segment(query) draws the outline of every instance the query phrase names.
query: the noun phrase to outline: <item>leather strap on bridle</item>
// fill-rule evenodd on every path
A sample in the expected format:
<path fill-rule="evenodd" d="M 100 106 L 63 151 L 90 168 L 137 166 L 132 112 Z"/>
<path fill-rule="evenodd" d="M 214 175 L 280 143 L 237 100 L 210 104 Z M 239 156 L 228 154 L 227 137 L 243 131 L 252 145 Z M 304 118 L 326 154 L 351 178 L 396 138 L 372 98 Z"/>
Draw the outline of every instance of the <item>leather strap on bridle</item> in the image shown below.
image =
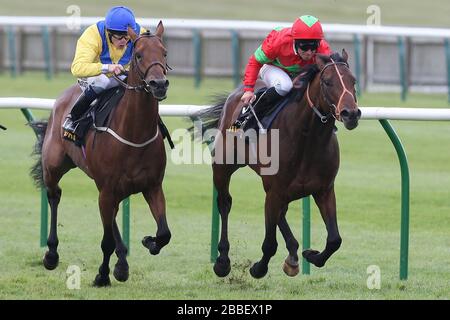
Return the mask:
<path fill-rule="evenodd" d="M 331 66 L 335 66 L 334 67 L 338 76 L 343 89 L 341 94 L 339 98 L 337 106 L 334 104 L 329 102 L 328 98 L 326 94 L 325 90 L 323 90 L 323 95 L 326 101 L 331 108 L 334 109 L 334 114 L 332 111 L 326 116 L 322 115 L 316 106 L 315 107 L 310 98 L 309 91 L 310 86 L 309 82 L 306 91 L 307 95 L 307 101 L 309 105 L 320 118 L 323 123 L 326 123 L 328 119 L 332 116 L 337 120 L 341 121 L 340 115 L 341 111 L 341 103 L 343 98 L 346 93 L 350 94 L 355 101 L 356 100 L 352 92 L 347 89 L 343 80 L 343 77 L 336 65 L 344 65 L 348 67 L 348 64 L 345 62 L 336 62 L 331 58 L 331 62 L 326 64 L 322 69 L 319 76 L 320 77 L 321 87 L 322 85 L 322 75 L 326 68 Z"/>
<path fill-rule="evenodd" d="M 139 63 L 134 52 L 133 51 L 132 65 L 132 69 L 136 69 L 141 82 L 143 82 L 143 84 L 137 86 L 133 86 L 128 84 L 123 81 L 115 74 L 113 74 L 113 78 L 123 87 L 129 90 L 140 91 L 144 91 L 151 94 L 150 86 L 145 79 L 150 69 L 155 66 L 160 66 L 163 70 L 164 75 L 166 75 L 168 70 L 172 70 L 167 63 L 163 64 L 162 62 L 158 61 L 153 61 L 147 68 L 144 73 L 139 67 Z M 137 41 L 143 38 L 148 38 L 155 37 L 162 41 L 158 36 L 150 34 L 142 34 L 133 41 L 133 47 L 136 45 Z"/>

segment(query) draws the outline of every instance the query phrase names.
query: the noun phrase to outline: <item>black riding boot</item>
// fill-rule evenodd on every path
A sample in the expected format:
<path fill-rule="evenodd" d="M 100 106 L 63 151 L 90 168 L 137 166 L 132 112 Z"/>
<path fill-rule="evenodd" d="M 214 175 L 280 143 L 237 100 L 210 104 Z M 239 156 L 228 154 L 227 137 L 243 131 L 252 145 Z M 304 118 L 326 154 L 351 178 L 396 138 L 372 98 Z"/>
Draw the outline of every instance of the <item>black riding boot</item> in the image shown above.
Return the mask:
<path fill-rule="evenodd" d="M 283 98 L 275 89 L 275 87 L 272 87 L 260 93 L 260 92 L 255 93 L 256 98 L 252 105 L 255 112 L 259 120 L 266 115 L 269 110 L 276 105 L 277 102 Z M 235 130 L 241 128 L 245 131 L 246 128 L 250 120 L 255 120 L 253 114 L 247 105 L 247 109 L 243 115 L 242 113 L 231 127 L 231 129 Z"/>
<path fill-rule="evenodd" d="M 84 90 L 78 98 L 69 114 L 67 116 L 65 121 L 63 125 L 64 133 L 64 137 L 69 140 L 74 141 L 76 140 L 76 131 L 78 124 L 77 122 L 86 111 L 92 102 L 96 99 L 98 95 L 90 85 L 89 87 Z"/>

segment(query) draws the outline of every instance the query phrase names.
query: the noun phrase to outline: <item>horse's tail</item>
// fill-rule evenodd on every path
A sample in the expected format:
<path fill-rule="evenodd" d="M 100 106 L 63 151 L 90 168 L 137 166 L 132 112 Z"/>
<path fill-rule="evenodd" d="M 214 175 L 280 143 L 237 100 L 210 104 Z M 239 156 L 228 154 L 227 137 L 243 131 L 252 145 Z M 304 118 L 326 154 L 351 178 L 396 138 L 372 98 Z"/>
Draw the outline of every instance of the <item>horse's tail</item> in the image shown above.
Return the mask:
<path fill-rule="evenodd" d="M 227 99 L 228 94 L 224 95 L 218 95 L 215 99 L 213 106 L 202 110 L 190 116 L 191 120 L 194 122 L 194 126 L 192 126 L 187 130 L 194 136 L 196 125 L 199 121 L 201 126 L 202 127 L 198 128 L 201 133 L 201 137 L 193 137 L 203 139 L 205 132 L 210 129 L 214 129 L 218 128 L 220 119 L 223 112 L 223 108 Z M 208 143 L 210 141 L 203 141 L 204 143 Z"/>
<path fill-rule="evenodd" d="M 35 144 L 32 154 L 34 156 L 37 158 L 35 163 L 30 170 L 30 174 L 34 181 L 36 187 L 40 188 L 44 186 L 43 170 L 42 165 L 42 148 L 45 135 L 48 124 L 48 121 L 33 121 L 29 123 L 35 132 L 37 136 L 37 141 Z"/>

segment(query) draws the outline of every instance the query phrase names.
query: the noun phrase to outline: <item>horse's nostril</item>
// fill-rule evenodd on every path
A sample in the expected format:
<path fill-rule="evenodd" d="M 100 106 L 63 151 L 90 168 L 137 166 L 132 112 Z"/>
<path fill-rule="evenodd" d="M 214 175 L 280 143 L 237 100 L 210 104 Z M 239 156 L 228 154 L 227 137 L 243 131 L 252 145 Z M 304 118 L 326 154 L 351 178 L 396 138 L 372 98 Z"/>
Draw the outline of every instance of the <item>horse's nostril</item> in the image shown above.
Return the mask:
<path fill-rule="evenodd" d="M 167 89 L 168 85 L 169 85 L 169 81 L 168 80 L 159 79 L 155 80 L 151 80 L 148 85 L 154 89 Z"/>
<path fill-rule="evenodd" d="M 341 111 L 341 116 L 345 118 L 349 117 L 350 113 L 347 109 L 345 109 Z"/>
<path fill-rule="evenodd" d="M 361 110 L 358 108 L 357 114 L 357 118 L 360 119 L 362 114 Z"/>

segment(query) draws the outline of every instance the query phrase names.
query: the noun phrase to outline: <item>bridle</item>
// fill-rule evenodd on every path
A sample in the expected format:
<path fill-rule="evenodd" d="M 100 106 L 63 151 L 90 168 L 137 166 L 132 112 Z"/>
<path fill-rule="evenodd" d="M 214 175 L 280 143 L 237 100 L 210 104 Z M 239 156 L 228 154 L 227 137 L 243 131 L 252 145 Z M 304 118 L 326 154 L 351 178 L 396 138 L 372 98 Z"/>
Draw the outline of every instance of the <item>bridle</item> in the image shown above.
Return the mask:
<path fill-rule="evenodd" d="M 164 65 L 161 61 L 155 61 L 150 64 L 144 72 L 140 69 L 138 61 L 134 50 L 133 51 L 131 66 L 132 70 L 136 70 L 142 84 L 135 86 L 130 85 L 121 80 L 116 74 L 113 74 L 114 79 L 116 79 L 120 85 L 129 90 L 140 91 L 144 91 L 151 94 L 150 85 L 145 79 L 149 71 L 152 67 L 157 66 L 161 67 L 165 76 L 167 74 L 167 70 L 171 69 L 165 61 Z M 156 132 L 154 136 L 146 141 L 142 143 L 134 143 L 123 138 L 113 130 L 108 127 L 96 127 L 94 122 L 94 128 L 98 131 L 106 132 L 110 134 L 115 138 L 121 142 L 127 145 L 138 148 L 144 147 L 156 140 L 159 134 L 159 124 L 156 125 Z M 133 41 L 133 49 L 139 39 L 146 37 L 147 38 L 155 37 L 161 41 L 163 41 L 158 36 L 149 34 L 142 34 Z"/>
<path fill-rule="evenodd" d="M 338 69 L 337 65 L 343 65 L 349 68 L 348 63 L 344 62 L 336 62 L 331 58 L 331 62 L 327 63 L 322 69 L 319 76 L 321 89 L 324 98 L 331 110 L 327 115 L 323 115 L 313 103 L 311 100 L 309 93 L 310 83 L 308 83 L 306 94 L 307 100 L 309 105 L 320 119 L 322 123 L 327 123 L 328 119 L 332 117 L 339 121 L 341 121 L 340 115 L 342 106 L 341 105 L 342 100 L 345 94 L 350 94 L 356 102 L 356 99 L 352 92 L 348 90 L 343 81 L 343 76 Z M 333 103 L 330 102 L 328 96 L 326 88 L 324 86 L 322 76 L 324 71 L 330 66 L 334 66 L 335 69 L 338 76 L 343 89 L 338 101 L 337 106 Z"/>
<path fill-rule="evenodd" d="M 147 68 L 144 73 L 139 66 L 139 61 L 138 61 L 134 50 L 133 49 L 132 61 L 131 66 L 132 70 L 136 70 L 140 81 L 142 84 L 135 86 L 130 85 L 121 80 L 116 74 L 113 74 L 114 79 L 123 87 L 129 90 L 140 91 L 144 91 L 151 94 L 150 84 L 146 81 L 146 77 L 149 71 L 152 67 L 157 66 L 161 67 L 165 76 L 168 70 L 172 70 L 165 60 L 164 64 L 160 61 L 153 61 Z M 159 37 L 153 34 L 142 34 L 133 41 L 133 48 L 134 48 L 139 39 L 145 38 L 149 38 L 156 37 L 159 41 L 163 41 Z"/>

